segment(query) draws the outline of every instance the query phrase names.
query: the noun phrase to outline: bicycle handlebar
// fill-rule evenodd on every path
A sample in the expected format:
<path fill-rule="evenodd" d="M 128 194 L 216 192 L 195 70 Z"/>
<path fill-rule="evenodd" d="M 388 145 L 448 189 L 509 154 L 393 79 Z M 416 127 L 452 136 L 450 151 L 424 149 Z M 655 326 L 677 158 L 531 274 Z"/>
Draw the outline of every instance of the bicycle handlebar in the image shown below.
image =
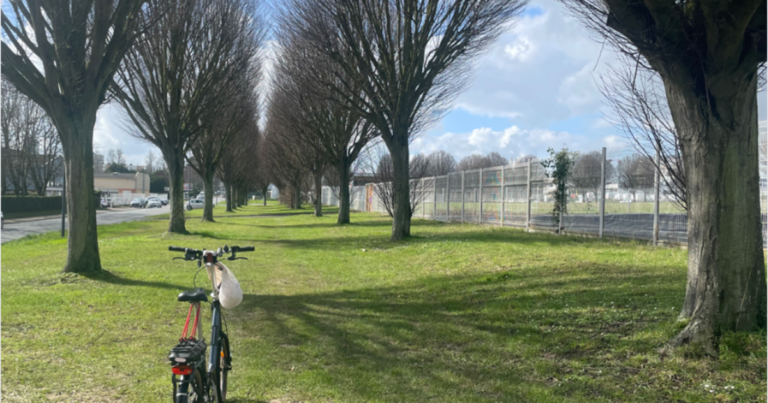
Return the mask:
<path fill-rule="evenodd" d="M 169 246 L 168 250 L 170 251 L 181 252 L 189 252 L 187 251 L 194 253 L 201 252 L 196 250 L 188 248 L 173 246 Z"/>
<path fill-rule="evenodd" d="M 221 256 L 225 253 L 232 253 L 228 260 L 234 260 L 236 259 L 236 253 L 241 252 L 254 252 L 256 247 L 252 246 L 241 247 L 237 246 L 229 247 L 225 245 L 223 249 L 221 248 L 214 252 L 214 256 Z M 181 252 L 185 253 L 184 260 L 201 260 L 204 251 L 188 248 L 173 246 L 169 246 L 168 250 L 174 252 Z M 244 258 L 237 258 L 238 259 L 246 259 Z"/>

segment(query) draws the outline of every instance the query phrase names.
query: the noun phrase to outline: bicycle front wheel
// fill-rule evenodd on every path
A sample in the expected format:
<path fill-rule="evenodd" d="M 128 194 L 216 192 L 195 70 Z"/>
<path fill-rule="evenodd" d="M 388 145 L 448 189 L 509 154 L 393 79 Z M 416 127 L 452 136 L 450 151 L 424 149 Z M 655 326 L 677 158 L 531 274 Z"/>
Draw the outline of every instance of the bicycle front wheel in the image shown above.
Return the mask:
<path fill-rule="evenodd" d="M 222 399 L 220 403 L 222 403 L 226 400 L 227 388 L 227 375 L 231 367 L 231 363 L 230 348 L 228 338 L 225 334 L 222 333 L 221 340 L 221 359 L 219 362 L 220 371 L 219 374 L 219 378 L 220 391 Z"/>

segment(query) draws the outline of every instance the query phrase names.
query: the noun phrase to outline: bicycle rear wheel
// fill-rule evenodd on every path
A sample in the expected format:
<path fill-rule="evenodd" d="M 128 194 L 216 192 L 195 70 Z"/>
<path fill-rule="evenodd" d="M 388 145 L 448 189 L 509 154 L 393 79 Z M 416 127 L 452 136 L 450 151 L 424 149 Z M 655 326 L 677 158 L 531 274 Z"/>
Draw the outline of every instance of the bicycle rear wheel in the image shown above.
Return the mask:
<path fill-rule="evenodd" d="M 182 376 L 178 382 L 178 391 L 175 382 L 174 384 L 174 403 L 205 403 L 204 396 L 204 387 L 200 371 L 194 371 L 193 374 Z"/>

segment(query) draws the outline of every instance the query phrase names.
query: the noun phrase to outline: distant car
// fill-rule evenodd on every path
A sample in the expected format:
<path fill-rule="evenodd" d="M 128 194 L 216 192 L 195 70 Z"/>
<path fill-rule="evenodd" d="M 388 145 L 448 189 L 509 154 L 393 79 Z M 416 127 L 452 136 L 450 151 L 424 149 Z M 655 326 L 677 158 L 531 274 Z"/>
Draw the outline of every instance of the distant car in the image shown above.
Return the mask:
<path fill-rule="evenodd" d="M 204 200 L 205 196 L 202 192 L 201 194 L 200 194 L 195 198 L 199 200 Z"/>
<path fill-rule="evenodd" d="M 167 199 L 161 199 L 161 202 L 164 206 L 169 204 L 169 200 Z"/>
<path fill-rule="evenodd" d="M 130 207 L 141 208 L 145 207 L 146 203 L 144 199 L 140 198 L 136 198 L 132 200 L 130 204 Z"/>
<path fill-rule="evenodd" d="M 1 211 L 0 214 L 0 228 L 1 230 L 4 226 L 4 217 Z"/>
<path fill-rule="evenodd" d="M 107 199 L 101 199 L 101 201 L 100 203 L 102 208 L 108 208 L 109 206 L 109 200 Z"/>
<path fill-rule="evenodd" d="M 147 202 L 146 208 L 160 208 L 163 206 L 162 201 L 158 198 L 149 198 Z"/>
<path fill-rule="evenodd" d="M 188 203 L 187 204 L 187 210 L 200 209 L 204 208 L 204 200 L 198 199 L 190 199 Z"/>

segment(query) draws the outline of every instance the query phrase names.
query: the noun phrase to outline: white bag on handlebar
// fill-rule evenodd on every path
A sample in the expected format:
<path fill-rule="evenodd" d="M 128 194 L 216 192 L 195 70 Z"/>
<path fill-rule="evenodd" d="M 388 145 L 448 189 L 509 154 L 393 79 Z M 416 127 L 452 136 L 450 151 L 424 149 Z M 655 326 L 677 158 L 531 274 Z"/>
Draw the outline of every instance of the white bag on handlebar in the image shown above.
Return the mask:
<path fill-rule="evenodd" d="M 220 263 L 217 264 L 220 270 L 216 270 L 217 283 L 219 284 L 219 300 L 222 307 L 228 309 L 234 308 L 242 302 L 243 294 L 239 283 L 232 272 L 224 265 Z"/>

